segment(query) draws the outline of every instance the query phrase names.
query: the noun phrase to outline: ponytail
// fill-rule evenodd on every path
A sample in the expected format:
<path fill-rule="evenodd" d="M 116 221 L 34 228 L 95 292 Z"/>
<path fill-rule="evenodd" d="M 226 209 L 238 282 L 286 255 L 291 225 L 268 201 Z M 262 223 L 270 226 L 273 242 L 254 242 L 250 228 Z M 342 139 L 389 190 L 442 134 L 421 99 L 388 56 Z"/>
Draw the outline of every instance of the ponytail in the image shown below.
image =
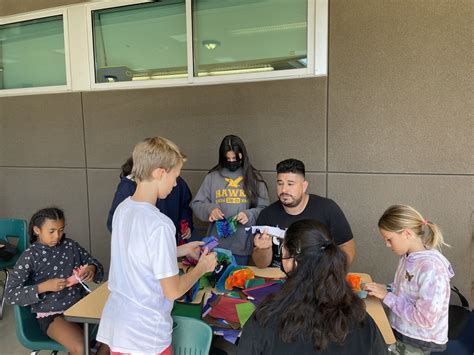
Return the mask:
<path fill-rule="evenodd" d="M 121 167 L 121 177 L 126 177 L 130 175 L 132 171 L 133 165 L 133 158 L 131 157 L 129 157 L 124 163 Z"/>
<path fill-rule="evenodd" d="M 425 219 L 423 217 L 419 212 L 412 207 L 407 205 L 393 205 L 388 208 L 379 219 L 378 226 L 381 229 L 391 232 L 399 233 L 406 229 L 411 229 L 422 241 L 426 249 L 441 249 L 442 245 L 450 246 L 445 243 L 441 231 L 437 225 L 432 222 Z"/>
<path fill-rule="evenodd" d="M 423 230 L 423 237 L 422 235 L 423 244 L 429 249 L 441 249 L 442 245 L 450 246 L 444 242 L 444 239 L 440 229 L 437 225 L 427 220 Z"/>
<path fill-rule="evenodd" d="M 280 292 L 268 296 L 257 308 L 255 317 L 260 326 L 265 327 L 272 321 L 277 321 L 279 338 L 286 343 L 292 343 L 302 339 L 312 343 L 314 350 L 321 351 L 325 349 L 332 343 L 343 344 L 351 330 L 362 323 L 366 316 L 364 303 L 352 290 L 346 279 L 347 265 L 346 255 L 333 241 L 326 227 L 316 221 L 307 219 L 294 222 L 286 231 L 283 246 L 293 260 L 293 269 L 288 273 L 288 277 Z"/>

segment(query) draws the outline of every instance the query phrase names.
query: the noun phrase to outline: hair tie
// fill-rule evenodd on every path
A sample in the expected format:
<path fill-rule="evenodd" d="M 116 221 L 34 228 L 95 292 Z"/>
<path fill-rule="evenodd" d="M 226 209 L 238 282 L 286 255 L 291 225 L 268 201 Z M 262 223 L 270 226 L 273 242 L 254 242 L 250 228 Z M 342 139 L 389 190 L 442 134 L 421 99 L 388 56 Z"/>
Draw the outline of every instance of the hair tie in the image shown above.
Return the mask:
<path fill-rule="evenodd" d="M 422 221 L 422 225 L 426 226 L 428 224 L 428 220 L 424 219 Z"/>
<path fill-rule="evenodd" d="M 321 251 L 325 251 L 332 243 L 331 241 L 327 240 L 326 241 L 322 243 L 321 248 L 320 246 Z"/>

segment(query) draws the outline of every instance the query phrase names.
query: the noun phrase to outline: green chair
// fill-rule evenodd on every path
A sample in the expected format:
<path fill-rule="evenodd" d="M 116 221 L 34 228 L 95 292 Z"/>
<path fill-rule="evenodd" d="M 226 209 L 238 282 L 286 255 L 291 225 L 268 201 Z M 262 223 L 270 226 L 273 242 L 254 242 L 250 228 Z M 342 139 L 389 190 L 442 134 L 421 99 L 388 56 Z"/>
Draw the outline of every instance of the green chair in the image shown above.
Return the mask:
<path fill-rule="evenodd" d="M 195 355 L 204 355 L 209 353 L 211 345 L 213 332 L 210 326 L 202 321 L 193 318 L 178 316 L 173 316 L 173 328 L 172 339 L 173 355 L 186 355 L 190 354 Z"/>
<path fill-rule="evenodd" d="M 31 306 L 22 307 L 14 304 L 14 314 L 16 326 L 16 330 L 17 338 L 23 346 L 31 350 L 31 355 L 36 354 L 41 350 L 46 350 L 51 351 L 52 354 L 57 354 L 58 351 L 67 352 L 67 350 L 61 345 L 47 336 L 40 330 L 39 325 L 35 316 L 31 311 Z"/>
<path fill-rule="evenodd" d="M 16 246 L 17 250 L 17 254 L 11 259 L 7 261 L 0 261 L 0 270 L 5 273 L 5 281 L 0 281 L 2 285 L 2 290 L 0 302 L 0 321 L 3 317 L 3 312 L 5 297 L 5 290 L 9 275 L 9 269 L 13 268 L 22 252 L 28 247 L 27 230 L 27 224 L 25 220 L 19 219 L 0 219 L 0 239 L 7 241 Z"/>

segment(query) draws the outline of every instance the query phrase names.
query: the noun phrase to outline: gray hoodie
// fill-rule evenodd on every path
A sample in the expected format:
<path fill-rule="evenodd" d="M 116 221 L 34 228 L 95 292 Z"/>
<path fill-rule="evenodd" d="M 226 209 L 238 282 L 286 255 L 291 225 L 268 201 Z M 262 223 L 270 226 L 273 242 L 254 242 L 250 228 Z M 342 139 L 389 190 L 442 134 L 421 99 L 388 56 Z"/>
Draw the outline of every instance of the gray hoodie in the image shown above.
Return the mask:
<path fill-rule="evenodd" d="M 219 247 L 230 250 L 237 255 L 251 255 L 253 242 L 251 236 L 247 235 L 245 227 L 254 225 L 258 216 L 262 209 L 269 205 L 268 191 L 264 183 L 260 182 L 258 186 L 258 199 L 256 207 L 250 209 L 250 201 L 247 197 L 243 188 L 243 182 L 242 169 L 232 172 L 225 168 L 220 171 L 213 171 L 206 176 L 201 186 L 194 199 L 191 203 L 191 207 L 195 215 L 201 220 L 207 222 L 213 209 L 220 208 L 226 218 L 235 216 L 240 212 L 245 212 L 249 220 L 246 225 L 239 224 L 235 234 L 227 238 L 219 238 Z M 208 235 L 218 236 L 215 223 L 211 223 L 208 229 Z"/>

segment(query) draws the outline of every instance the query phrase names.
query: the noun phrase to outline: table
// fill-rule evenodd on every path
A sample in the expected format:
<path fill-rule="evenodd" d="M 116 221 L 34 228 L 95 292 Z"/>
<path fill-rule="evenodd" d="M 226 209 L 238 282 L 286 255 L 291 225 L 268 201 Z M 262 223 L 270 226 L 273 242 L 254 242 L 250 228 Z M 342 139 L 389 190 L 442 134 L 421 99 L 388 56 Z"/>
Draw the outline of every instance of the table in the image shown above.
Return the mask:
<path fill-rule="evenodd" d="M 64 314 L 65 320 L 84 324 L 84 331 L 85 355 L 89 355 L 89 324 L 98 324 L 100 320 L 101 314 L 109 294 L 108 283 L 105 282 L 88 295 L 67 310 Z M 388 320 L 379 299 L 370 296 L 364 299 L 367 311 L 374 320 L 383 335 L 386 344 L 392 344 L 396 341 Z M 257 277 L 274 278 L 281 278 L 285 277 L 284 273 L 278 268 L 268 268 L 260 269 L 253 266 L 249 266 L 254 272 Z M 365 273 L 354 273 L 359 275 L 364 283 L 371 282 L 372 280 L 370 275 Z M 198 303 L 203 297 L 197 297 Z"/>
<path fill-rule="evenodd" d="M 64 318 L 69 321 L 79 323 L 83 323 L 84 327 L 84 335 L 85 355 L 89 355 L 90 351 L 89 344 L 89 324 L 98 324 L 100 320 L 103 308 L 107 299 L 109 294 L 108 283 L 104 282 L 92 292 L 64 312 Z"/>

